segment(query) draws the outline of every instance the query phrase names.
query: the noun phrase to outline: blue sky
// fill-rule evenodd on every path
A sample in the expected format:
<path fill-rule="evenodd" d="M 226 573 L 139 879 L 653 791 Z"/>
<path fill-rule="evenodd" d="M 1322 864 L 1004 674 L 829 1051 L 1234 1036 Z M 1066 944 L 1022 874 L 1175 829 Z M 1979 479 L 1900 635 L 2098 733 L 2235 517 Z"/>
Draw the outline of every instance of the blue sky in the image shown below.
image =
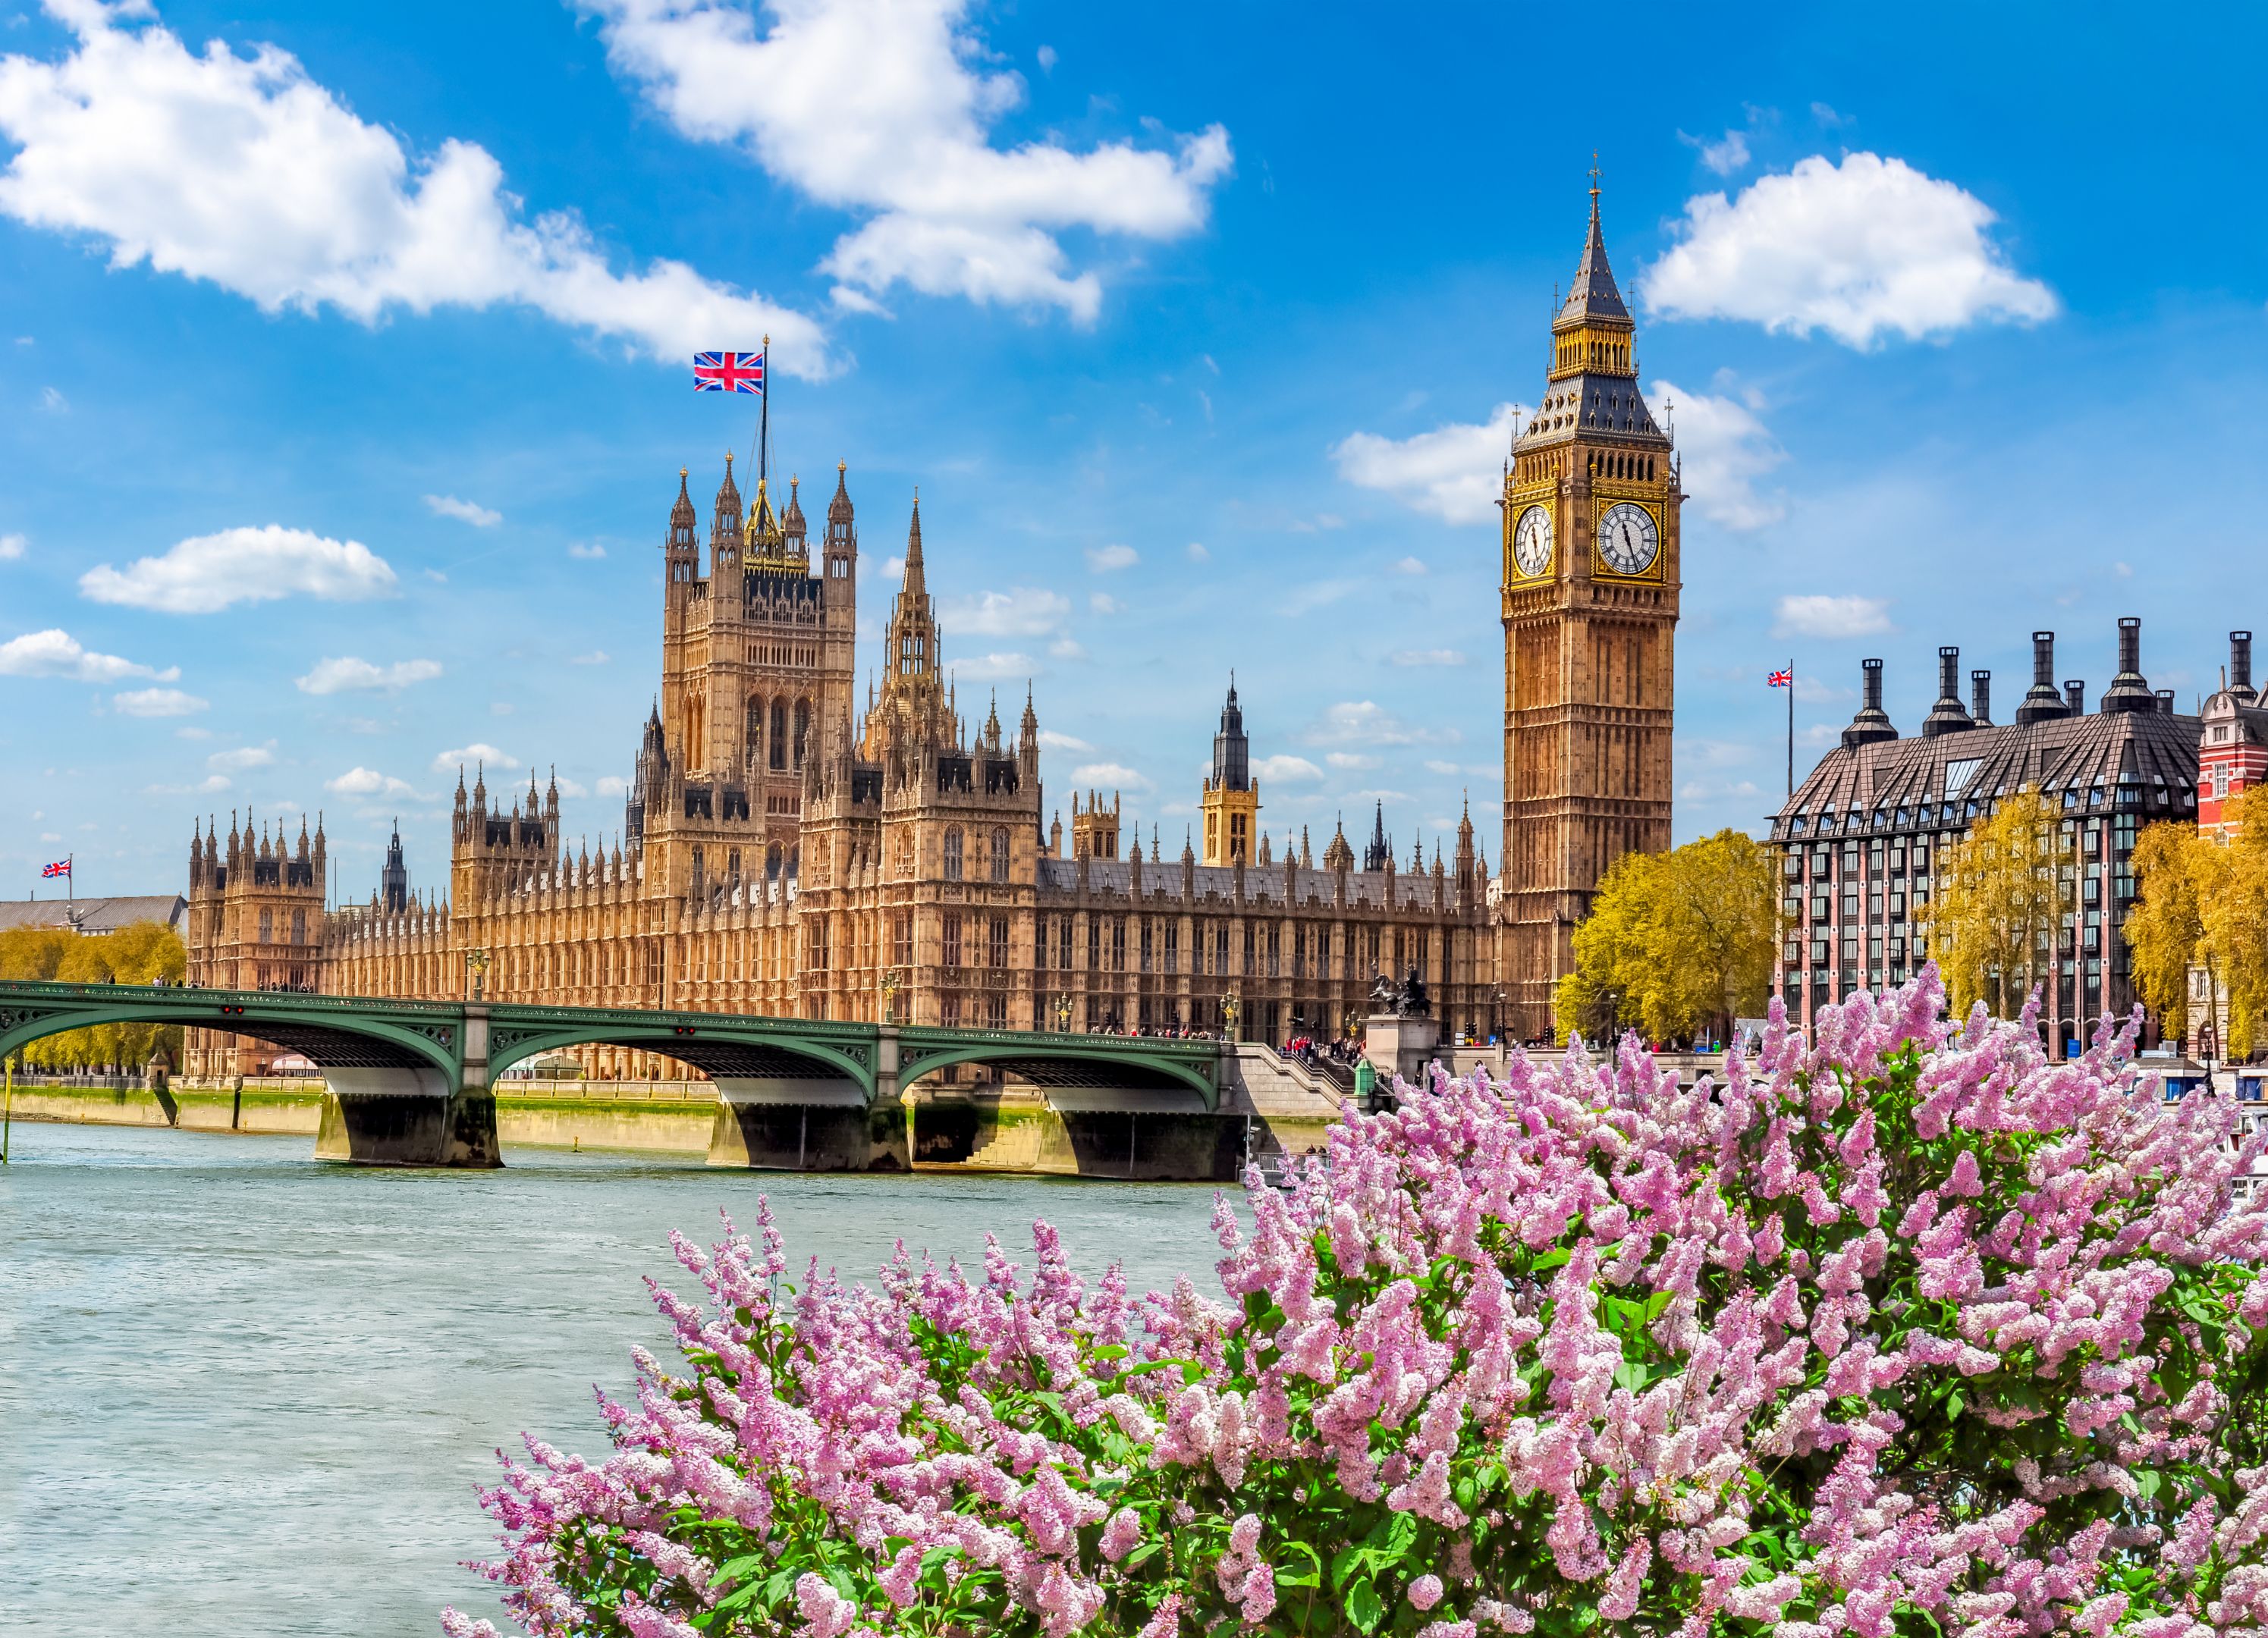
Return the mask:
<path fill-rule="evenodd" d="M 1468 794 L 1495 861 L 1502 673 L 1491 489 L 1509 412 L 1540 393 L 1551 295 L 1579 255 L 1592 150 L 1602 152 L 1606 226 L 1657 414 L 1674 398 L 1689 489 L 1678 671 L 1678 836 L 1759 823 L 1781 790 L 1782 716 L 1763 671 L 1795 658 L 1800 769 L 1849 716 L 1860 657 L 1887 656 L 1893 720 L 1918 727 L 1942 642 L 1994 672 L 2004 712 L 2028 678 L 2029 630 L 2057 628 L 2062 675 L 2108 681 L 2117 615 L 2139 614 L 2154 685 L 2209 688 L 2230 625 L 2260 626 L 2268 228 L 2247 202 L 2264 144 L 2250 113 L 2262 24 L 2232 8 L 2210 48 L 2102 7 L 1906 8 L 1893 32 L 1859 11 L 1625 7 L 1572 85 L 1538 66 L 1583 26 L 1560 8 L 964 5 L 948 0 L 328 5 L 0 2 L 0 894 L 29 891 L 43 860 L 74 852 L 84 893 L 177 888 L 193 815 L 327 812 L 344 893 L 366 894 L 397 812 L 420 884 L 441 881 L 456 753 L 489 754 L 493 786 L 557 767 L 572 834 L 609 838 L 658 668 L 659 540 L 681 464 L 705 502 L 754 403 L 693 393 L 684 354 L 775 336 L 774 459 L 818 488 L 847 460 L 863 550 L 862 621 L 883 615 L 914 486 L 965 709 L 1035 690 L 1049 804 L 1104 782 L 1174 844 L 1189 818 L 1228 668 L 1236 667 L 1271 832 L 1385 809 L 1401 848 L 1447 830 Z"/>

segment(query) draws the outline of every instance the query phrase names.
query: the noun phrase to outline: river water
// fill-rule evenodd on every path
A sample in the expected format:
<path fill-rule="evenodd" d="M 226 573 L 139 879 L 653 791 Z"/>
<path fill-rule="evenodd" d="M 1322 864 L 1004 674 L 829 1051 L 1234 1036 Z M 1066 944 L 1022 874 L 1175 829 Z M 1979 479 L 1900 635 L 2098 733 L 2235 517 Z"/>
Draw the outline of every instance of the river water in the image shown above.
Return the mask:
<path fill-rule="evenodd" d="M 441 1604 L 492 1612 L 493 1591 L 458 1565 L 490 1554 L 495 1537 L 472 1496 L 524 1428 L 593 1458 L 608 1446 L 591 1388 L 627 1389 L 634 1341 L 674 1357 L 639 1277 L 698 1289 L 667 1252 L 671 1228 L 712 1241 L 719 1207 L 753 1230 L 758 1195 L 769 1194 L 798 1271 L 810 1254 L 850 1275 L 872 1274 L 897 1238 L 975 1265 L 992 1229 L 1028 1270 L 1032 1218 L 1055 1223 L 1084 1274 L 1120 1260 L 1138 1291 L 1189 1274 L 1211 1289 L 1210 1186 L 1083 1183 L 1022 1178 L 727 1173 L 642 1157 L 514 1150 L 496 1173 L 363 1171 L 312 1162 L 308 1140 L 18 1123 L 0 1185 L 0 1631 L 12 1634 L 163 1633 L 166 1637 L 435 1634 Z"/>

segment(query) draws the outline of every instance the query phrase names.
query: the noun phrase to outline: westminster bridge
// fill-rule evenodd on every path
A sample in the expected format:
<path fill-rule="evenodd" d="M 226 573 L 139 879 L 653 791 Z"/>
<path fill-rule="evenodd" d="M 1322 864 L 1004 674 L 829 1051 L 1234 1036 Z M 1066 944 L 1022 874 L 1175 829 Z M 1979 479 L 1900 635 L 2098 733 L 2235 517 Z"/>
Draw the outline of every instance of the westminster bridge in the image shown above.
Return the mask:
<path fill-rule="evenodd" d="M 1113 1116 L 1211 1117 L 1219 1110 L 1224 1063 L 1234 1054 L 1217 1041 L 747 1017 L 709 1012 L 392 1000 L 256 990 L 0 981 L 0 1060 L 43 1036 L 112 1024 L 175 1025 L 243 1034 L 294 1050 L 320 1068 L 327 1090 L 316 1157 L 365 1164 L 479 1167 L 500 1165 L 494 1086 L 511 1067 L 578 1045 L 613 1045 L 674 1058 L 703 1072 L 718 1091 L 711 1164 L 862 1170 L 901 1164 L 908 1157 L 909 1112 L 901 1102 L 919 1080 L 961 1065 L 980 1065 L 1028 1083 L 1066 1120 Z"/>

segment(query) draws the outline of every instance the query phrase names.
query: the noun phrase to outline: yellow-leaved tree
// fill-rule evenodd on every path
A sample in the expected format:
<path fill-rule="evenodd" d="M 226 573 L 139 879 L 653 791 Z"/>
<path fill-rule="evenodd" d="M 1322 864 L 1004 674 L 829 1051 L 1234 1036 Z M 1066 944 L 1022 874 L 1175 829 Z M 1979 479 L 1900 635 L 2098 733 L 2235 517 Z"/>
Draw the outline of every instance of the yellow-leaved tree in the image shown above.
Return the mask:
<path fill-rule="evenodd" d="M 2268 804 L 2257 786 L 2234 799 L 2224 810 L 2224 819 L 2236 827 L 2226 843 L 2214 846 L 2223 858 L 2203 907 L 2200 951 L 2228 995 L 2226 1054 L 2232 1057 L 2249 1057 L 2258 1039 L 2262 1017 L 2268 1010 Z"/>
<path fill-rule="evenodd" d="M 2137 897 L 2124 921 L 2124 934 L 2132 953 L 2134 985 L 2145 1005 L 2158 1017 L 2161 1034 L 2169 1039 L 2186 1039 L 2190 1020 L 2190 974 L 2195 967 L 2205 972 L 2209 996 L 2220 981 L 2217 954 L 2207 934 L 2207 915 L 2226 892 L 2232 860 L 2232 852 L 2215 837 L 2191 826 L 2163 821 L 2142 829 L 2132 854 L 2132 866 L 2138 878 Z"/>
<path fill-rule="evenodd" d="M 1574 932 L 1575 970 L 1561 979 L 1554 1001 L 1559 1039 L 1573 1032 L 1602 1039 L 1618 1025 L 1638 1027 L 1653 1039 L 1726 1038 L 1735 1017 L 1760 1012 L 1769 987 L 1778 914 L 1771 856 L 1754 838 L 1730 828 L 1663 854 L 1625 853 L 1610 866 L 1594 899 L 1591 913 Z"/>
<path fill-rule="evenodd" d="M 2056 872 L 2067 852 L 2059 828 L 2059 814 L 2029 785 L 1998 802 L 1992 812 L 1975 822 L 1962 840 L 1946 848 L 1937 887 L 1919 923 L 1930 956 L 1938 963 L 1952 1010 L 1959 1014 L 1981 999 L 1994 1016 L 2011 1017 L 2022 1007 L 2032 989 L 2052 973 L 2053 944 L 2066 905 Z"/>
<path fill-rule="evenodd" d="M 179 984 L 186 974 L 186 952 L 179 934 L 162 922 L 143 919 L 106 935 L 83 935 L 55 929 L 19 929 L 0 935 L 0 978 L 95 984 L 146 985 L 158 979 Z M 25 1062 L 58 1068 L 116 1067 L 129 1072 L 138 1070 L 161 1046 L 177 1066 L 180 1061 L 182 1031 L 177 1026 L 120 1024 L 70 1031 L 30 1043 L 21 1052 Z"/>

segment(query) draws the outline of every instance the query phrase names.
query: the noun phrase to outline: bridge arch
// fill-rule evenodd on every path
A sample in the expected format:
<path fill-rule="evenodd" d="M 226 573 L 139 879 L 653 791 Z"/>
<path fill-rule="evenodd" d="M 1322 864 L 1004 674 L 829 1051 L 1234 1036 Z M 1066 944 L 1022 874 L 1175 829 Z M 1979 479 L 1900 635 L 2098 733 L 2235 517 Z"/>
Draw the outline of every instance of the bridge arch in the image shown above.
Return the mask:
<path fill-rule="evenodd" d="M 1005 1069 L 1044 1089 L 1094 1087 L 1193 1092 L 1209 1113 L 1219 1110 L 1219 1090 L 1208 1068 L 1187 1054 L 1146 1052 L 1116 1043 L 1124 1038 L 1107 1038 L 1113 1045 L 1086 1047 L 1078 1036 L 1039 1034 L 989 1040 L 909 1044 L 902 1050 L 898 1082 L 909 1088 L 923 1076 L 961 1063 L 981 1063 Z"/>
<path fill-rule="evenodd" d="M 585 1046 L 608 1046 L 652 1054 L 685 1062 L 717 1081 L 847 1082 L 856 1089 L 859 1103 L 872 1104 L 876 1083 L 872 1049 L 860 1042 L 835 1042 L 722 1015 L 652 1015 L 520 1022 L 491 1015 L 488 1064 L 491 1086 L 510 1068 L 549 1053 Z"/>
<path fill-rule="evenodd" d="M 0 1058 L 47 1036 L 112 1024 L 174 1025 L 247 1035 L 295 1050 L 326 1069 L 415 1069 L 435 1070 L 454 1083 L 460 1074 L 460 1026 L 452 1015 L 426 1023 L 372 1016 L 365 1009 L 317 1005 L 320 998 L 272 992 L 209 992 L 180 988 L 16 984 L 0 995 Z"/>

